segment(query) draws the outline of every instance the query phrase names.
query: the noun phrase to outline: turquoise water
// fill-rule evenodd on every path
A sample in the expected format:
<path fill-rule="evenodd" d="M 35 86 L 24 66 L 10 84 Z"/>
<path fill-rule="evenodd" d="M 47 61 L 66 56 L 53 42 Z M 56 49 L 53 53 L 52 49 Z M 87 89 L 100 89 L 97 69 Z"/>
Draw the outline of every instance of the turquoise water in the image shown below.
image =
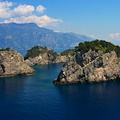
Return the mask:
<path fill-rule="evenodd" d="M 109 82 L 94 84 L 85 84 L 63 85 L 53 85 L 52 83 L 55 78 L 56 78 L 62 67 L 62 64 L 52 64 L 50 65 L 44 65 L 34 66 L 35 70 L 36 70 L 36 74 L 32 76 L 19 76 L 8 78 L 0 78 L 0 120 L 120 120 L 120 82 Z"/>

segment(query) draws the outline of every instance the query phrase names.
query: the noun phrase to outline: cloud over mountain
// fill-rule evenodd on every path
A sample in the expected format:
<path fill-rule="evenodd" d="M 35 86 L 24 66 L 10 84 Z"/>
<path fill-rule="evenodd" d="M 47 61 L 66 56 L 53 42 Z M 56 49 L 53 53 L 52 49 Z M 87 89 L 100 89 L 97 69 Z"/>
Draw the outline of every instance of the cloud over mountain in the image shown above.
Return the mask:
<path fill-rule="evenodd" d="M 120 33 L 115 33 L 113 34 L 109 34 L 109 37 L 113 39 L 116 38 L 114 39 L 119 39 L 120 37 Z"/>
<path fill-rule="evenodd" d="M 14 13 L 20 15 L 26 16 L 27 15 L 31 15 L 34 10 L 35 10 L 34 6 L 30 5 L 20 5 L 14 9 L 13 12 Z"/>
<path fill-rule="evenodd" d="M 18 23 L 36 23 L 39 27 L 43 27 L 49 25 L 55 26 L 58 22 L 62 22 L 62 20 L 58 19 L 56 19 L 49 17 L 46 15 L 44 15 L 40 17 L 35 15 L 30 15 L 32 16 L 26 16 L 28 17 L 24 16 L 14 18 L 10 18 L 10 20 L 5 20 L 4 23 L 13 23 L 11 22 Z"/>
<path fill-rule="evenodd" d="M 11 22 L 20 23 L 35 23 L 39 26 L 41 27 L 48 26 L 54 26 L 62 22 L 62 20 L 61 19 L 57 19 L 50 17 L 46 15 L 44 15 L 38 16 L 37 13 L 43 14 L 45 10 L 46 10 L 48 9 L 43 6 L 41 5 L 38 5 L 36 8 L 32 5 L 21 4 L 16 7 L 15 6 L 13 2 L 10 2 L 6 1 L 4 2 L 0 2 L 0 18 L 4 19 L 5 20 L 0 23 L 13 23 Z"/>
<path fill-rule="evenodd" d="M 0 2 L 0 18 L 10 18 L 12 15 L 12 10 L 9 8 L 14 4 L 11 2 L 6 2 L 8 1 L 4 2 Z"/>
<path fill-rule="evenodd" d="M 40 5 L 38 7 L 37 5 L 36 11 L 39 13 L 43 13 L 46 9 L 44 6 Z"/>

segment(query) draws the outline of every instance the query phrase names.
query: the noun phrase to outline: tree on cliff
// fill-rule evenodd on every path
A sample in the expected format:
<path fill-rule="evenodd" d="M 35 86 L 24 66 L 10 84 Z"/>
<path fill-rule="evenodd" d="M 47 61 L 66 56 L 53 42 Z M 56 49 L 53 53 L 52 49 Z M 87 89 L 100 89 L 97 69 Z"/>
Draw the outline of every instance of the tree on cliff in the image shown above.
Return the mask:
<path fill-rule="evenodd" d="M 82 55 L 83 54 L 85 54 L 83 53 L 90 51 L 88 50 L 97 51 L 99 50 L 104 52 L 104 53 L 108 52 L 115 51 L 120 58 L 120 47 L 118 46 L 116 46 L 113 44 L 104 40 L 99 40 L 97 39 L 93 41 L 86 41 L 83 43 L 80 42 L 78 46 L 75 47 L 75 51 L 80 51 Z"/>

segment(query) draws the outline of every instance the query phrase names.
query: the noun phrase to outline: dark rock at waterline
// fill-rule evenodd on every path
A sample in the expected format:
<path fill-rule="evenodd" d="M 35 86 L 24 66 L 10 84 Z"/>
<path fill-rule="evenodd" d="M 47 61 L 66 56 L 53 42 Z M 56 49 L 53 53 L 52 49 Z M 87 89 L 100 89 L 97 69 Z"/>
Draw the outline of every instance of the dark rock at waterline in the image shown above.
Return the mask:
<path fill-rule="evenodd" d="M 114 80 L 120 78 L 120 60 L 117 56 L 115 52 L 116 51 L 113 51 L 109 53 L 105 53 L 103 54 L 102 52 L 88 51 L 88 52 L 82 55 L 80 53 L 76 53 L 74 59 L 68 61 L 64 66 L 59 74 L 57 79 L 52 82 L 55 84 L 63 84 L 80 83 L 90 83 L 104 81 Z"/>

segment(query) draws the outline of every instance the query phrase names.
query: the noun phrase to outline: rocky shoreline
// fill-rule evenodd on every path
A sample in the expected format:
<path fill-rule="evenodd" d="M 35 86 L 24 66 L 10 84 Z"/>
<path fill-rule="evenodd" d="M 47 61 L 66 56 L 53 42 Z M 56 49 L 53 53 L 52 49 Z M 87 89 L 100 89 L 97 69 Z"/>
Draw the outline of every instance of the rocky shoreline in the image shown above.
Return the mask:
<path fill-rule="evenodd" d="M 43 54 L 45 55 L 40 55 L 34 58 L 29 57 L 29 58 L 24 61 L 30 66 L 32 66 L 38 64 L 38 65 L 41 64 L 46 64 L 59 63 L 65 63 L 67 60 L 67 56 L 58 56 L 58 57 L 54 59 L 52 55 L 45 53 Z"/>
<path fill-rule="evenodd" d="M 17 51 L 0 51 L 0 77 L 10 77 L 18 75 L 31 75 L 35 73 L 35 70 L 25 63 L 24 58 L 21 54 L 17 53 Z"/>
<path fill-rule="evenodd" d="M 65 55 L 58 54 L 52 50 L 50 50 L 48 46 L 44 48 L 45 47 L 38 46 L 33 47 L 32 49 L 28 50 L 28 51 L 25 57 L 25 62 L 30 66 L 32 66 L 38 64 L 44 64 L 59 63 L 65 63 L 67 61 L 68 57 L 69 56 Z"/>
<path fill-rule="evenodd" d="M 58 76 L 56 80 L 53 81 L 54 84 L 64 84 L 81 83 L 92 83 L 96 82 L 107 81 L 114 80 L 120 78 L 120 60 L 116 53 L 114 52 L 116 51 L 112 51 L 108 53 L 104 53 L 100 51 L 98 52 L 92 51 L 88 51 L 88 52 L 82 55 L 79 54 L 81 53 L 76 53 L 76 54 L 73 60 L 69 60 L 64 66 Z"/>
<path fill-rule="evenodd" d="M 35 74 L 35 70 L 29 66 L 32 66 L 38 64 L 45 64 L 60 63 L 64 63 L 66 62 L 68 57 L 66 55 L 62 55 L 62 56 L 58 54 L 52 50 L 49 49 L 49 47 L 45 47 L 45 48 L 40 46 L 36 46 L 31 49 L 33 50 L 30 50 L 30 55 L 29 53 L 25 56 L 27 56 L 27 59 L 26 59 L 19 53 L 16 52 L 18 51 L 12 50 L 9 48 L 4 49 L 0 49 L 0 77 L 10 77 L 20 75 L 31 75 Z"/>

